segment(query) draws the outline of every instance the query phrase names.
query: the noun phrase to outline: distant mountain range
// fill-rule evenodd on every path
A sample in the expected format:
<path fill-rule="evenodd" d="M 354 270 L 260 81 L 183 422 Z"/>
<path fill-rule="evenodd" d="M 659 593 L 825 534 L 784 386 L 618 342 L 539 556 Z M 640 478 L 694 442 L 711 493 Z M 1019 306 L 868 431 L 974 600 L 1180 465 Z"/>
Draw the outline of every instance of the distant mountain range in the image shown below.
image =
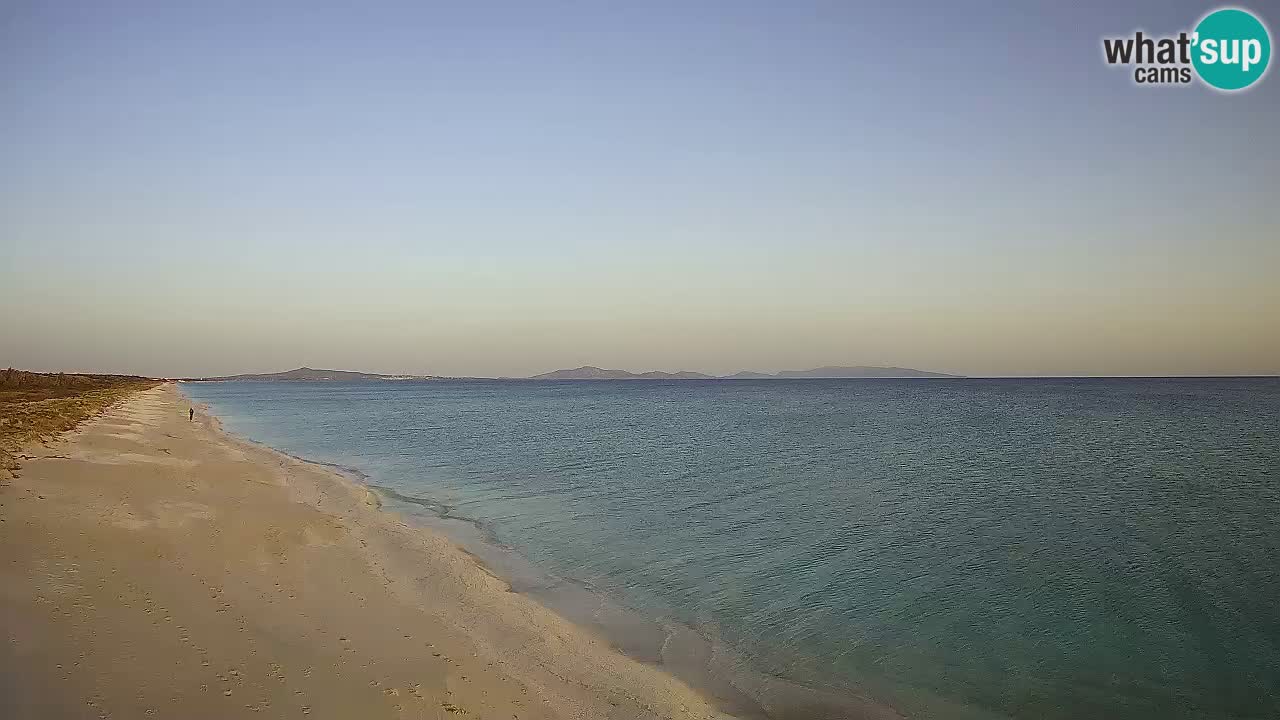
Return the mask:
<path fill-rule="evenodd" d="M 909 378 L 932 377 L 938 378 L 955 377 L 963 377 L 958 375 L 891 366 L 825 366 L 819 368 L 804 370 L 786 370 L 778 372 L 775 377 L 782 378 Z"/>
<path fill-rule="evenodd" d="M 773 374 L 745 371 L 723 376 L 716 376 L 690 371 L 669 372 L 653 371 L 638 373 L 615 369 L 605 369 L 593 366 L 583 366 L 577 368 L 556 370 L 526 378 L 499 378 L 505 380 L 652 380 L 839 378 L 940 378 L 961 376 L 896 367 L 862 366 L 827 366 L 806 370 L 786 370 Z M 477 379 L 484 378 L 448 378 L 424 375 L 391 375 L 303 367 L 283 372 L 212 377 L 186 378 L 191 381 L 297 381 L 301 382 L 332 381 Z"/>
<path fill-rule="evenodd" d="M 435 379 L 429 376 L 395 375 L 374 374 L 350 371 L 316 369 L 302 367 L 296 369 L 282 372 L 258 374 L 245 374 L 230 376 L 195 378 L 189 379 L 199 381 L 351 381 L 374 380 L 410 380 Z"/>
<path fill-rule="evenodd" d="M 528 380 L 633 380 L 712 379 L 712 375 L 688 371 L 672 373 L 657 371 L 652 371 L 641 373 L 633 373 L 625 370 L 607 369 L 591 366 L 583 366 L 575 369 L 563 369 L 532 376 Z"/>
<path fill-rule="evenodd" d="M 719 377 L 721 379 L 779 379 L 802 378 L 940 378 L 961 376 L 897 367 L 863 366 L 826 366 L 807 370 L 786 370 L 773 374 L 745 371 Z M 531 380 L 638 380 L 717 379 L 717 376 L 687 371 L 671 373 L 656 371 L 635 373 L 624 370 L 607 369 L 591 366 L 585 366 L 577 368 L 558 370 L 530 377 Z"/>

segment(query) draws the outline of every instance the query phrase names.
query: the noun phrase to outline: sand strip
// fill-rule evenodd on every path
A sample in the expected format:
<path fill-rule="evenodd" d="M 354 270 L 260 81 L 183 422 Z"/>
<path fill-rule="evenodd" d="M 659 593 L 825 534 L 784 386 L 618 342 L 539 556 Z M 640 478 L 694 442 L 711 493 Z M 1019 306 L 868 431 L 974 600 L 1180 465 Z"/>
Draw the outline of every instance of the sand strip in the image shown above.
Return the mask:
<path fill-rule="evenodd" d="M 172 384 L 142 393 L 53 443 L 30 449 L 17 476 L 0 486 L 0 718 L 179 718 L 276 717 L 339 718 L 722 718 L 702 697 L 674 677 L 616 652 L 604 641 L 510 589 L 447 539 L 380 510 L 372 493 L 337 473 L 231 437 L 205 414 L 187 422 L 188 403 Z"/>

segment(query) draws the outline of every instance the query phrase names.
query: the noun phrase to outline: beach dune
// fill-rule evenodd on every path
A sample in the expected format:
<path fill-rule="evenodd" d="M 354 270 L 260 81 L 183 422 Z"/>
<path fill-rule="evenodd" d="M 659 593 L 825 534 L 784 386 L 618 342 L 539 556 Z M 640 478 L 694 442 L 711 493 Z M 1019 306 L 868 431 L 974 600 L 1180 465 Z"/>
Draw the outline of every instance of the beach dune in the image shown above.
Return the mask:
<path fill-rule="evenodd" d="M 0 492 L 0 714 L 4 718 L 282 717 L 337 718 L 723 718 L 700 695 L 662 670 L 625 657 L 599 638 L 510 589 L 447 539 L 381 510 L 370 491 L 327 469 L 230 437 L 206 414 L 187 420 L 188 402 L 171 383 L 132 398 L 48 445 L 29 449 L 16 476 L 4 479 Z"/>

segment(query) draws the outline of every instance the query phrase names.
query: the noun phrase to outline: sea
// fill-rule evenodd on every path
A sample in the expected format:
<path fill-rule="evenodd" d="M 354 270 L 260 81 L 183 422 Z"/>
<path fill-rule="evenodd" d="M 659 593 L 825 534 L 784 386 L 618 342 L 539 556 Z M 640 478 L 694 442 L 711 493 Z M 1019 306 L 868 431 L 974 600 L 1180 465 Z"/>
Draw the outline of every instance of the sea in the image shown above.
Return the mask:
<path fill-rule="evenodd" d="M 1276 379 L 1116 379 L 860 379 L 814 380 L 217 382 L 182 384 L 183 393 L 211 408 L 230 432 L 297 456 L 342 468 L 383 495 L 386 509 L 447 533 L 522 591 L 597 631 L 642 661 L 662 664 L 744 718 L 853 718 L 883 708 L 908 718 L 1280 718 L 1280 382 Z"/>

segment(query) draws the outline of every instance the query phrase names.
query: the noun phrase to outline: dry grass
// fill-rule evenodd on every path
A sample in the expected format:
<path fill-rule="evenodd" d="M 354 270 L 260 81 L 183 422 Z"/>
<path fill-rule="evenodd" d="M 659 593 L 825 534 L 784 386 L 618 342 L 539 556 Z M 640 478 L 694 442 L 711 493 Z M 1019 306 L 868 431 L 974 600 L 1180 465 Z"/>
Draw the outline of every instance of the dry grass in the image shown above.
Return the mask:
<path fill-rule="evenodd" d="M 96 414 L 133 393 L 156 385 L 157 381 L 134 376 L 33 373 L 11 369 L 0 371 L 0 472 L 17 470 L 16 453 L 29 444 L 46 441 L 74 427 L 84 419 Z"/>

